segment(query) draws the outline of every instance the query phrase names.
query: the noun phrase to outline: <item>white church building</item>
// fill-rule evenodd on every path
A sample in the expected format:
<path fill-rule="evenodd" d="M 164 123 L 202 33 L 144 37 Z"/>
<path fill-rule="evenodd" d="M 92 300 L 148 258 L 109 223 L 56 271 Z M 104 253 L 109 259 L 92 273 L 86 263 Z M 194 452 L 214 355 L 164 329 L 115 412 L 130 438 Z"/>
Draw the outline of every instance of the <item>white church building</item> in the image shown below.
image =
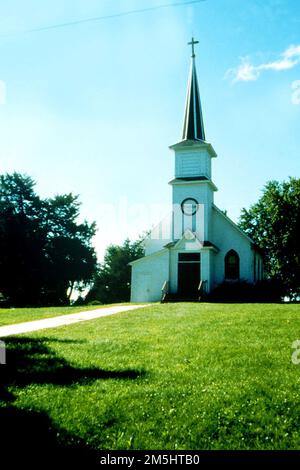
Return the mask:
<path fill-rule="evenodd" d="M 206 141 L 195 62 L 194 46 L 197 42 L 192 39 L 192 55 L 185 108 L 183 131 L 181 141 L 171 146 L 175 159 L 175 177 L 169 183 L 172 188 L 172 206 L 169 216 L 153 229 L 144 241 L 145 256 L 132 262 L 131 295 L 131 302 L 148 302 L 169 299 L 200 299 L 204 293 L 209 293 L 217 286 L 225 281 L 232 282 L 242 280 L 254 283 L 263 278 L 263 262 L 251 239 L 222 211 L 214 203 L 214 194 L 217 189 L 212 178 L 212 161 L 217 155 L 212 145 Z"/>

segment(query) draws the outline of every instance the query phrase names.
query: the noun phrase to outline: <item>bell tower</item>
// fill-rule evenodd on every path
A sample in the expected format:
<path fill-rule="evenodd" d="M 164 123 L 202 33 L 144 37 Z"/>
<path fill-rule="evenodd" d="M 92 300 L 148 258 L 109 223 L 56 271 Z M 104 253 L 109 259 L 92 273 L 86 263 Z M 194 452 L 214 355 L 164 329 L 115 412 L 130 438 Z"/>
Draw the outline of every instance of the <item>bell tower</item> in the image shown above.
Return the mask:
<path fill-rule="evenodd" d="M 212 180 L 212 158 L 218 157 L 211 144 L 206 141 L 203 118 L 195 61 L 195 51 L 194 46 L 199 43 L 192 38 L 191 42 L 187 43 L 192 46 L 192 52 L 185 107 L 183 128 L 181 141 L 169 147 L 175 152 L 175 177 L 171 182 L 173 193 L 173 221 L 172 234 L 174 240 L 179 239 L 187 229 L 191 230 L 198 238 L 202 242 L 209 241 L 211 230 L 211 214 L 214 197 L 214 193 L 217 189 Z"/>

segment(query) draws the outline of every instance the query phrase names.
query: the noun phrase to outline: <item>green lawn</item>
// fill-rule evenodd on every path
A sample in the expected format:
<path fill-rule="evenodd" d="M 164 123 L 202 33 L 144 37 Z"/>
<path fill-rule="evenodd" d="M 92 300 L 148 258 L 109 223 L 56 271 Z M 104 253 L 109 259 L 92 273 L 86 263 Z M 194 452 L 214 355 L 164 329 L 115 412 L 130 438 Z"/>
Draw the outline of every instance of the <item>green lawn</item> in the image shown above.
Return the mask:
<path fill-rule="evenodd" d="M 100 308 L 106 307 L 109 305 L 104 305 L 102 306 L 91 306 L 69 307 L 57 307 L 35 308 L 26 308 L 0 309 L 0 327 L 2 326 L 14 324 L 48 318 L 54 317 L 62 315 L 69 314 L 90 310 L 94 310 Z M 113 304 L 116 305 L 125 305 L 123 304 Z"/>
<path fill-rule="evenodd" d="M 7 365 L 0 368 L 4 383 L 0 391 L 1 404 L 0 415 L 1 428 L 6 429 L 5 436 L 17 442 L 26 434 L 25 442 L 48 443 L 50 447 L 75 451 L 87 449 L 91 452 L 105 449 L 300 449 L 300 367 L 291 363 L 292 342 L 300 338 L 300 305 L 250 304 L 241 305 L 221 304 L 156 304 L 150 307 L 74 325 L 7 339 Z"/>

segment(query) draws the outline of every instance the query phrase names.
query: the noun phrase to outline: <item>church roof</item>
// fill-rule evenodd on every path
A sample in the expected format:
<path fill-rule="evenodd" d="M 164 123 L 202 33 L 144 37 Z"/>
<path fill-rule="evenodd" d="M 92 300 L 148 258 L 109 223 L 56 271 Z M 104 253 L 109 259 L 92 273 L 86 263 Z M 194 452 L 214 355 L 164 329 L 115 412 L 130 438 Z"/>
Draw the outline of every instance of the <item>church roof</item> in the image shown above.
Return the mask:
<path fill-rule="evenodd" d="M 169 182 L 171 183 L 169 184 L 179 181 L 209 181 L 209 178 L 205 176 L 188 176 L 186 177 L 178 177 Z"/>
<path fill-rule="evenodd" d="M 189 77 L 188 81 L 188 85 L 185 108 L 183 131 L 182 136 L 182 140 L 192 140 L 196 141 L 200 140 L 205 141 L 205 133 L 204 128 L 202 111 L 197 76 L 196 70 L 195 59 L 194 47 L 193 46 Z M 193 38 L 191 43 L 192 45 L 197 43 Z"/>
<path fill-rule="evenodd" d="M 170 181 L 169 182 L 170 185 L 183 185 L 189 182 L 190 184 L 205 183 L 209 184 L 214 191 L 218 191 L 218 189 L 214 183 L 208 178 L 204 176 L 199 176 L 195 177 L 178 177 Z"/>
<path fill-rule="evenodd" d="M 218 247 L 216 245 L 209 241 L 205 241 L 201 243 L 204 248 L 212 248 L 217 251 L 220 251 Z M 170 242 L 165 245 L 164 248 L 172 248 L 177 245 L 177 244 L 180 240 L 181 239 L 177 239 L 175 240 Z"/>

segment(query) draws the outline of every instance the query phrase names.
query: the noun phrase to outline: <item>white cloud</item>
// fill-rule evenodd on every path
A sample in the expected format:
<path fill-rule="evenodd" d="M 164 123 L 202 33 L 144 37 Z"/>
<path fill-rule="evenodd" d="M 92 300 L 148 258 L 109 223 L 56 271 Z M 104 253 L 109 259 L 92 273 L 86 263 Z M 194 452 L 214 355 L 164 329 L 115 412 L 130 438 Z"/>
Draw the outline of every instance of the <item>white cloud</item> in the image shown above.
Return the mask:
<path fill-rule="evenodd" d="M 296 105 L 300 105 L 300 80 L 296 80 L 292 83 L 291 88 L 295 91 L 293 91 L 291 100 L 292 104 Z"/>
<path fill-rule="evenodd" d="M 285 52 L 285 57 L 289 58 L 291 57 L 298 56 L 299 58 L 300 54 L 300 45 L 294 46 L 296 45 L 291 45 Z"/>
<path fill-rule="evenodd" d="M 291 45 L 282 53 L 280 55 L 278 60 L 271 62 L 264 63 L 257 65 L 252 65 L 248 58 L 243 58 L 241 63 L 238 67 L 227 70 L 225 77 L 227 78 L 231 78 L 233 82 L 244 81 L 254 81 L 258 79 L 262 72 L 268 70 L 277 71 L 281 71 L 291 69 L 299 64 L 300 64 L 300 45 Z"/>
<path fill-rule="evenodd" d="M 243 63 L 236 69 L 232 69 L 231 68 L 230 73 L 234 78 L 233 82 L 234 81 L 254 81 L 258 78 L 259 74 L 259 71 L 245 59 L 243 59 Z"/>

